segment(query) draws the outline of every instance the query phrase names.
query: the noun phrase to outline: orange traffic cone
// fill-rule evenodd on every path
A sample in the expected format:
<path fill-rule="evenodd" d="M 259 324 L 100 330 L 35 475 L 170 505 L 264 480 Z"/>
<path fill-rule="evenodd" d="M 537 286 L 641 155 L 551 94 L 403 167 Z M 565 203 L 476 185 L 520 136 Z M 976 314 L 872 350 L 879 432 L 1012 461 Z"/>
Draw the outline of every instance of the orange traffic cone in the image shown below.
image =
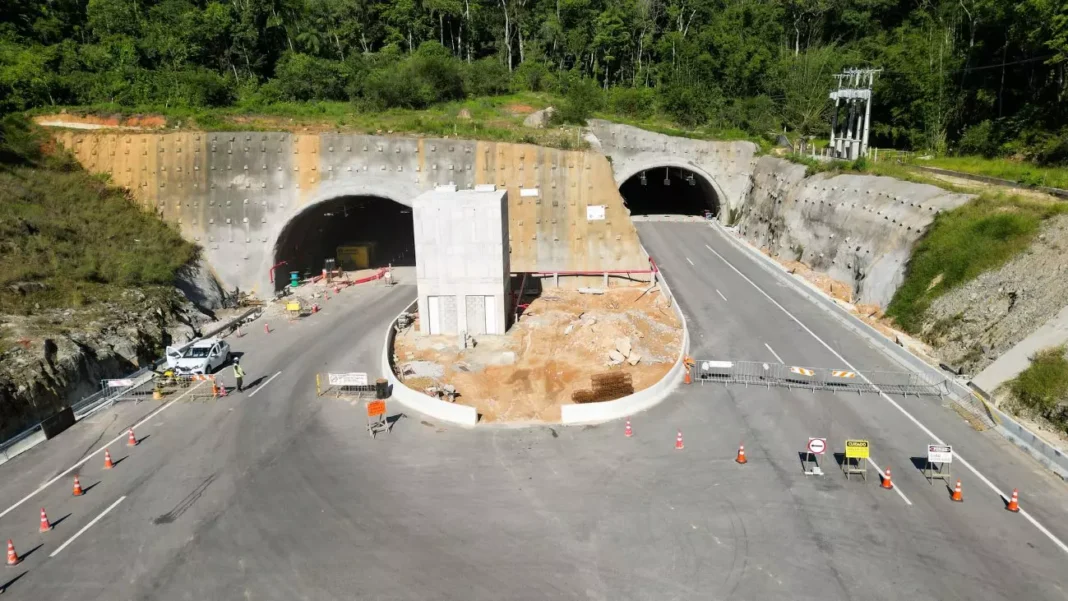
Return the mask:
<path fill-rule="evenodd" d="M 266 334 L 270 334 L 271 332 L 268 322 L 264 324 L 264 329 Z"/>
<path fill-rule="evenodd" d="M 7 544 L 7 566 L 14 566 L 20 563 L 21 560 L 17 554 L 14 547 L 13 542 L 10 538 Z"/>
<path fill-rule="evenodd" d="M 113 469 L 114 465 L 108 449 L 105 449 L 104 469 Z"/>
<path fill-rule="evenodd" d="M 633 433 L 630 420 L 629 417 L 626 421 L 625 432 L 625 436 L 628 437 L 632 437 Z"/>
<path fill-rule="evenodd" d="M 684 384 L 692 384 L 691 373 L 690 375 L 690 370 L 687 366 L 684 375 Z"/>
<path fill-rule="evenodd" d="M 1012 493 L 1011 498 L 1006 508 L 1008 511 L 1015 512 L 1019 512 L 1020 510 L 1018 503 L 1018 490 L 1014 489 Z"/>
<path fill-rule="evenodd" d="M 885 489 L 893 489 L 893 486 L 891 476 L 891 468 L 888 466 L 885 471 L 881 486 Z"/>
<path fill-rule="evenodd" d="M 952 494 L 951 499 L 956 502 L 963 502 L 962 489 L 961 485 L 961 481 L 958 479 L 954 490 Z"/>
<path fill-rule="evenodd" d="M 131 447 L 136 446 L 138 443 L 137 439 L 132 428 L 128 429 L 128 440 L 127 445 Z M 213 384 L 214 387 L 214 381 Z"/>
<path fill-rule="evenodd" d="M 51 531 L 52 527 L 48 519 L 44 508 L 41 508 L 40 517 L 40 523 L 39 532 L 44 532 Z"/>
<path fill-rule="evenodd" d="M 747 460 L 744 448 L 744 444 L 740 444 L 736 458 L 736 462 L 740 464 L 746 464 Z"/>
<path fill-rule="evenodd" d="M 675 446 L 675 450 L 680 450 L 684 449 L 683 437 L 680 429 L 677 433 L 677 436 Z"/>
<path fill-rule="evenodd" d="M 74 477 L 73 492 L 73 496 L 79 496 L 83 495 L 83 491 L 81 487 L 79 478 L 76 474 Z"/>

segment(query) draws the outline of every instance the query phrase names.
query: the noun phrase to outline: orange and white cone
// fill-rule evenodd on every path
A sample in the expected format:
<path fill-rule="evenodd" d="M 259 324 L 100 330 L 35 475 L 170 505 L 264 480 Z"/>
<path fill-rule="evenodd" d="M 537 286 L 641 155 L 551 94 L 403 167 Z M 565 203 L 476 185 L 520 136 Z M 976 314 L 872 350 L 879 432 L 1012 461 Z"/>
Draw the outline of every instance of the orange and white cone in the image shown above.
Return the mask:
<path fill-rule="evenodd" d="M 113 469 L 114 465 L 108 449 L 105 449 L 104 469 Z"/>
<path fill-rule="evenodd" d="M 881 486 L 885 489 L 893 489 L 893 486 L 891 476 L 891 468 L 888 466 L 885 471 L 885 475 L 883 477 Z"/>
<path fill-rule="evenodd" d="M 128 429 L 128 438 L 127 445 L 131 447 L 137 446 L 138 442 L 136 437 L 132 428 Z M 213 384 L 214 386 L 214 381 Z"/>
<path fill-rule="evenodd" d="M 677 436 L 675 446 L 675 450 L 683 450 L 684 448 L 683 438 L 681 430 L 677 431 Z"/>
<path fill-rule="evenodd" d="M 72 495 L 75 496 L 83 496 L 83 491 L 81 487 L 79 478 L 76 474 L 74 477 L 74 481 Z"/>
<path fill-rule="evenodd" d="M 1018 503 L 1018 489 L 1014 489 L 1012 493 L 1011 498 L 1006 508 L 1008 511 L 1015 512 L 1019 512 L 1020 510 Z"/>
<path fill-rule="evenodd" d="M 951 496 L 951 500 L 957 502 L 963 502 L 962 490 L 961 481 L 958 479 L 954 490 Z"/>
<path fill-rule="evenodd" d="M 629 418 L 626 420 L 625 431 L 625 436 L 628 437 L 632 437 L 633 433 L 630 419 Z"/>
<path fill-rule="evenodd" d="M 40 515 L 40 523 L 39 532 L 46 532 L 51 530 L 52 526 L 49 521 L 44 508 L 41 508 Z"/>
<path fill-rule="evenodd" d="M 270 334 L 271 332 L 270 328 L 268 323 L 265 323 L 264 326 L 264 330 L 266 334 Z"/>
<path fill-rule="evenodd" d="M 21 560 L 17 554 L 14 547 L 13 542 L 10 538 L 7 543 L 7 566 L 14 566 L 20 563 Z"/>
<path fill-rule="evenodd" d="M 747 458 L 745 453 L 744 444 L 740 444 L 739 447 L 736 458 L 736 462 L 739 464 L 747 464 Z"/>

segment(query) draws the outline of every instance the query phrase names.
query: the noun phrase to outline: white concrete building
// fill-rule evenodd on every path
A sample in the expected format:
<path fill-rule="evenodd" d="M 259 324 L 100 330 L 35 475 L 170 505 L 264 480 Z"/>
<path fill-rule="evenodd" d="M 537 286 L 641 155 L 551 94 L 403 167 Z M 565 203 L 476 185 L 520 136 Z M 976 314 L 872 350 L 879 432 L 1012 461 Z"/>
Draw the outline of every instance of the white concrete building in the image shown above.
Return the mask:
<path fill-rule="evenodd" d="M 413 208 L 420 331 L 424 335 L 456 334 L 463 332 L 472 335 L 506 333 L 511 302 L 508 233 L 508 208 L 506 191 L 482 189 L 457 191 L 455 186 L 443 186 L 415 198 Z"/>

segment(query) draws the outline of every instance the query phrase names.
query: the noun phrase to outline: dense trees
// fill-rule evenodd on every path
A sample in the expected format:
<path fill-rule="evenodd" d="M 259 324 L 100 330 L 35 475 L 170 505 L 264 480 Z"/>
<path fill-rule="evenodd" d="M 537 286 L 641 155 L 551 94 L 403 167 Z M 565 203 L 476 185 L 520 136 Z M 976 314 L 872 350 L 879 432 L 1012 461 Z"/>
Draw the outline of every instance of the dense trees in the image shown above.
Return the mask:
<path fill-rule="evenodd" d="M 958 148 L 986 154 L 1025 153 L 1050 162 L 1068 157 L 1065 69 L 1068 65 L 1068 2 L 1061 0 L 414 0 L 6 0 L 0 18 L 0 112 L 52 105 L 110 104 L 133 107 L 255 105 L 277 101 L 350 100 L 376 107 L 423 107 L 438 101 L 521 89 L 554 91 L 575 99 L 563 117 L 579 120 L 592 105 L 635 117 L 662 111 L 684 125 L 742 129 L 759 134 L 786 129 L 804 134 L 824 134 L 828 126 L 826 95 L 834 73 L 844 66 L 874 65 L 884 69 L 877 82 L 874 141 L 879 145 L 939 150 Z"/>

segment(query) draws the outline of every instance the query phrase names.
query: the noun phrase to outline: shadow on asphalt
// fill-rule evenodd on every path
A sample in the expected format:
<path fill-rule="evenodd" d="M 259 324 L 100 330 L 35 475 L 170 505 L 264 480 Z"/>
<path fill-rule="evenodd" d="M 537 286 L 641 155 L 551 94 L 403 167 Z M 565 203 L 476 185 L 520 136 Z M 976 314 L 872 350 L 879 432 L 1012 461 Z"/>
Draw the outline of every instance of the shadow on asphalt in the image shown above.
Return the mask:
<path fill-rule="evenodd" d="M 23 561 L 44 545 L 41 543 L 21 555 L 20 558 Z"/>
<path fill-rule="evenodd" d="M 128 455 L 127 455 L 112 462 L 112 468 L 116 467 L 130 456 Z"/>
<path fill-rule="evenodd" d="M 91 485 L 87 486 L 82 489 L 83 495 L 87 495 L 92 489 L 99 485 L 102 481 L 97 481 L 97 482 Z"/>
<path fill-rule="evenodd" d="M 927 458 L 914 456 L 910 458 L 911 462 L 915 469 L 922 473 L 926 467 Z"/>
<path fill-rule="evenodd" d="M 0 586 L 0 593 L 6 593 L 8 588 L 28 573 L 28 571 L 24 571 L 18 575 Z"/>
<path fill-rule="evenodd" d="M 134 447 L 139 445 L 146 440 L 152 435 L 148 434 L 144 436 L 139 438 L 135 438 L 136 445 L 135 443 Z"/>
<path fill-rule="evenodd" d="M 57 520 L 51 522 L 51 526 L 54 530 L 58 525 L 64 521 L 72 515 L 72 513 L 68 513 Z"/>

